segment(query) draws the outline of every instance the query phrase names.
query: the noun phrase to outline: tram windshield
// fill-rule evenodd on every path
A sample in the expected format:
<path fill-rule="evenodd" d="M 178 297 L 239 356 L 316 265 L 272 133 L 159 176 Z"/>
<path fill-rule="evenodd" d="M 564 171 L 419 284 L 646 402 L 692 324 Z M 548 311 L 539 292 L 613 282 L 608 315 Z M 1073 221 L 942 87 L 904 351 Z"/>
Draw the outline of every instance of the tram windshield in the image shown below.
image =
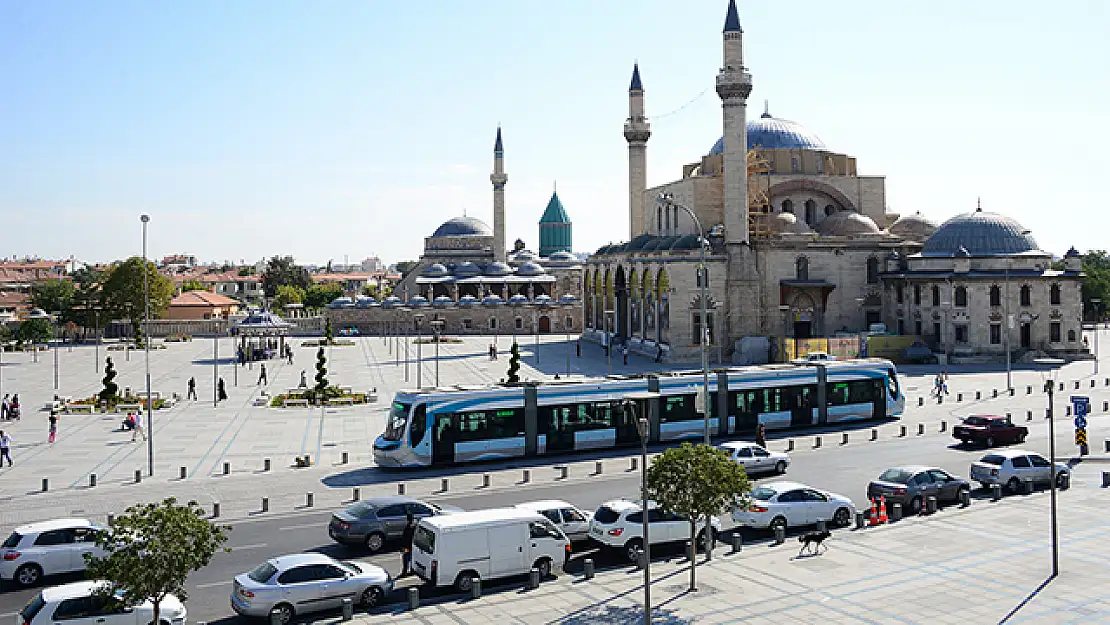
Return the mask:
<path fill-rule="evenodd" d="M 888 392 L 889 392 L 891 399 L 897 399 L 899 392 L 899 384 L 895 370 L 893 368 L 888 370 L 887 381 Z"/>
<path fill-rule="evenodd" d="M 395 402 L 392 406 L 385 431 L 381 437 L 387 441 L 398 441 L 402 439 L 411 405 Z"/>

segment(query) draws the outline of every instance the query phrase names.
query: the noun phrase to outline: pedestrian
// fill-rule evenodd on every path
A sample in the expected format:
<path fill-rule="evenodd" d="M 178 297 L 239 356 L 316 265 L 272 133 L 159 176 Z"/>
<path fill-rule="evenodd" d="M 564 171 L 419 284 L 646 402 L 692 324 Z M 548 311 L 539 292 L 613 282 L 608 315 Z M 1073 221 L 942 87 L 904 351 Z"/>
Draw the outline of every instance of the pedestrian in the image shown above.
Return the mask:
<path fill-rule="evenodd" d="M 268 384 L 266 369 L 263 362 L 260 366 L 260 374 L 258 382 L 258 385 Z"/>
<path fill-rule="evenodd" d="M 300 377 L 299 388 L 307 388 L 307 382 L 305 369 L 300 372 Z"/>
<path fill-rule="evenodd" d="M 219 402 L 221 402 L 228 399 L 228 395 L 227 395 L 224 381 L 222 377 L 218 379 L 217 394 L 217 398 Z"/>
<path fill-rule="evenodd" d="M 291 346 L 286 345 L 287 360 L 289 365 L 294 365 L 294 358 L 293 351 Z"/>
<path fill-rule="evenodd" d="M 56 410 L 52 408 L 49 417 L 49 431 L 48 442 L 53 444 L 56 440 L 57 424 L 58 419 Z"/>
<path fill-rule="evenodd" d="M 11 403 L 9 407 L 9 419 L 16 420 L 20 420 L 20 409 L 19 398 L 18 394 L 14 394 Z"/>
<path fill-rule="evenodd" d="M 10 404 L 9 395 L 5 394 L 3 398 L 2 402 L 0 402 L 0 420 L 8 420 L 9 414 L 8 416 Z"/>
<path fill-rule="evenodd" d="M 401 577 L 411 574 L 412 548 L 412 544 L 416 523 L 412 512 L 406 514 L 406 525 L 403 531 L 401 543 L 402 557 L 402 568 Z"/>
<path fill-rule="evenodd" d="M 132 415 L 134 425 L 132 429 L 132 442 L 136 441 L 137 436 L 141 436 L 144 442 L 147 438 L 142 422 L 141 413 Z"/>
<path fill-rule="evenodd" d="M 623 348 L 622 352 L 623 358 L 623 363 L 624 365 L 628 365 L 628 361 L 629 351 L 627 346 L 626 344 Z"/>
<path fill-rule="evenodd" d="M 658 345 L 660 346 L 657 346 L 657 353 L 654 362 L 659 363 L 661 363 L 663 356 L 663 350 L 662 345 Z"/>
<path fill-rule="evenodd" d="M 191 377 L 188 382 L 187 399 L 197 400 L 196 388 L 196 384 L 195 377 Z"/>
<path fill-rule="evenodd" d="M 942 378 L 941 383 L 942 390 L 945 395 L 949 394 L 947 382 L 948 382 L 948 374 L 946 370 L 942 370 Z"/>
<path fill-rule="evenodd" d="M 0 467 L 2 467 L 4 458 L 8 459 L 9 467 L 13 465 L 10 453 L 10 449 L 12 441 L 11 437 L 1 429 L 0 431 Z"/>
<path fill-rule="evenodd" d="M 766 427 L 764 423 L 759 423 L 757 427 L 756 434 L 756 443 L 761 447 L 766 448 Z"/>

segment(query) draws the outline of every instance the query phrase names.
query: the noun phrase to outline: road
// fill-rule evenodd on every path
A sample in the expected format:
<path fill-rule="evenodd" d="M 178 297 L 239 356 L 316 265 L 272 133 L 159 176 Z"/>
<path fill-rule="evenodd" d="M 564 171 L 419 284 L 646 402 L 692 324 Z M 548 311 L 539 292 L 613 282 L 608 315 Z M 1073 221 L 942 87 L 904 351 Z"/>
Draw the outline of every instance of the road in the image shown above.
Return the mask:
<path fill-rule="evenodd" d="M 320 551 L 339 558 L 367 560 L 385 567 L 396 577 L 400 569 L 400 555 L 393 551 L 369 558 L 358 548 L 340 546 L 331 542 L 325 529 L 331 512 L 313 511 L 277 517 L 262 517 L 233 523 L 228 544 L 232 552 L 217 554 L 209 566 L 189 577 L 189 620 L 211 622 L 234 618 L 227 601 L 233 576 L 250 569 L 267 557 L 309 550 Z M 760 481 L 783 479 L 801 482 L 851 497 L 862 510 L 866 505 L 865 491 L 867 482 L 888 467 L 911 464 L 927 464 L 937 466 L 958 475 L 966 475 L 969 463 L 984 455 L 982 449 L 966 449 L 953 445 L 951 438 L 935 435 L 917 438 L 909 437 L 840 447 L 834 443 L 815 453 L 794 454 L 787 477 L 756 478 Z M 488 493 L 462 492 L 433 497 L 428 500 L 471 509 L 488 508 L 541 499 L 563 499 L 591 512 L 606 500 L 622 497 L 638 497 L 640 474 L 633 472 L 596 476 L 587 481 L 540 484 Z M 35 590 L 14 590 L 9 587 L 0 596 L 0 618 L 10 618 L 35 594 Z M 1030 422 L 1030 435 L 1024 447 L 1047 453 L 1047 428 L 1043 419 Z M 1057 450 L 1060 455 L 1070 455 L 1074 450 L 1070 419 L 1059 418 L 1057 422 Z M 1110 426 L 1110 416 L 1090 418 L 1092 428 Z M 617 566 L 617 561 L 598 555 L 599 566 Z M 745 531 L 745 541 L 767 539 L 765 535 Z M 726 527 L 731 527 L 731 519 L 721 518 Z M 410 578 L 403 583 L 416 583 Z M 772 448 L 782 447 L 772 442 Z"/>

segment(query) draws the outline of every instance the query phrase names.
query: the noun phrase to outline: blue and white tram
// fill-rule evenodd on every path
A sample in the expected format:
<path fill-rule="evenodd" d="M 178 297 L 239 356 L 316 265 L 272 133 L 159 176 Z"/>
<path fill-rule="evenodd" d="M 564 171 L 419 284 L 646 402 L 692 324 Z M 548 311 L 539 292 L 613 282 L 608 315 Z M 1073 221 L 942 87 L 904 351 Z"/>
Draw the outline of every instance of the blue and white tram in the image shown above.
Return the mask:
<path fill-rule="evenodd" d="M 694 406 L 703 380 L 700 372 L 691 371 L 620 379 L 554 382 L 511 387 L 464 387 L 400 392 L 394 397 L 385 432 L 374 441 L 373 453 L 379 467 L 415 467 L 563 453 L 640 444 L 636 422 L 621 407 L 621 401 L 631 393 L 653 393 L 645 408 L 649 418 L 652 443 L 703 438 L 705 417 Z M 770 365 L 713 371 L 710 376 L 708 409 L 711 433 L 716 436 L 752 434 L 761 422 L 769 430 L 900 416 L 905 402 L 894 365 L 885 359 L 830 361 L 819 366 Z M 724 424 L 717 416 L 727 414 Z M 718 390 L 727 385 L 727 394 Z"/>

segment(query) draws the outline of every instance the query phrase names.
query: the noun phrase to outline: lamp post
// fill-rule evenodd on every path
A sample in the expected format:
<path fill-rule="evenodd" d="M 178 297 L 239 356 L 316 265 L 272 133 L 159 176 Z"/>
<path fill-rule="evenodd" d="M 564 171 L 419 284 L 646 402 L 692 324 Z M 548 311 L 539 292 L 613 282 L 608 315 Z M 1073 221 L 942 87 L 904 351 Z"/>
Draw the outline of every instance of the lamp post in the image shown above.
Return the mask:
<path fill-rule="evenodd" d="M 54 347 L 53 352 L 54 387 L 55 392 L 57 392 L 59 387 L 59 371 L 58 348 L 57 331 L 58 333 L 58 316 L 62 313 L 58 312 L 50 316 L 54 327 L 54 335 L 52 338 L 52 342 Z"/>
<path fill-rule="evenodd" d="M 644 567 L 644 625 L 651 625 L 651 603 L 650 586 L 651 582 L 650 567 L 650 545 L 648 517 L 648 493 L 646 473 L 647 463 L 646 447 L 650 436 L 650 421 L 643 413 L 640 402 L 645 402 L 657 396 L 657 393 L 630 393 L 623 402 L 623 408 L 626 414 L 626 419 L 634 421 L 641 441 L 641 460 L 640 464 L 641 478 L 641 501 Z"/>
<path fill-rule="evenodd" d="M 1045 379 L 1044 389 L 1048 398 L 1047 417 L 1048 423 L 1050 478 L 1050 521 L 1051 543 L 1052 576 L 1056 577 L 1059 573 L 1058 550 L 1057 495 L 1057 470 L 1055 450 L 1054 409 L 1053 401 L 1056 381 L 1054 375 L 1065 361 L 1054 358 L 1042 358 L 1034 360 L 1035 364 L 1048 367 Z"/>
<path fill-rule="evenodd" d="M 142 224 L 143 273 L 145 318 L 144 337 L 145 360 L 146 403 L 147 419 L 148 461 L 148 471 L 150 476 L 154 476 L 154 454 L 153 439 L 154 435 L 153 420 L 153 407 L 151 401 L 150 354 L 150 325 L 149 271 L 147 265 L 147 225 L 150 219 L 149 215 L 144 214 L 140 217 Z"/>
<path fill-rule="evenodd" d="M 711 444 L 710 421 L 710 410 L 708 356 L 710 332 L 710 327 L 707 315 L 707 285 L 708 279 L 705 250 L 707 242 L 706 235 L 699 218 L 689 207 L 675 202 L 672 194 L 660 194 L 658 198 L 661 203 L 667 206 L 681 208 L 691 218 L 695 225 L 699 239 L 699 263 L 697 274 L 700 291 L 700 337 L 698 337 L 701 349 L 701 361 L 703 377 L 702 395 L 704 422 L 704 436 L 706 445 Z"/>
<path fill-rule="evenodd" d="M 433 331 L 435 344 L 435 385 L 438 389 L 440 385 L 439 368 L 439 354 L 440 338 L 442 330 L 445 324 L 444 320 L 436 319 L 430 322 Z"/>
<path fill-rule="evenodd" d="M 422 360 L 421 337 L 421 323 L 425 316 L 424 314 L 418 313 L 413 315 L 416 332 L 416 348 L 417 352 L 416 359 L 416 369 L 417 389 L 422 388 Z"/>
<path fill-rule="evenodd" d="M 1093 324 L 1094 334 L 1094 357 L 1093 374 L 1097 375 L 1099 371 L 1099 347 L 1099 330 L 1098 326 L 1099 312 L 1100 305 L 1103 301 L 1099 298 L 1092 298 L 1090 301 L 1095 310 L 1095 323 Z"/>

